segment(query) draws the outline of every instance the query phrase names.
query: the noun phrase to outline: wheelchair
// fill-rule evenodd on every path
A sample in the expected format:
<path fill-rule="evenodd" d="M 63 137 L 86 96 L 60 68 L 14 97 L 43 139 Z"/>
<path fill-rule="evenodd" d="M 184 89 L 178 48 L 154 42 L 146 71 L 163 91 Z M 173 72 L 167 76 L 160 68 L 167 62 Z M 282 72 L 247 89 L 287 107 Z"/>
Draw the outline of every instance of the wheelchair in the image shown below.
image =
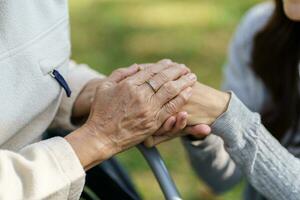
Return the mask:
<path fill-rule="evenodd" d="M 81 196 L 81 200 L 142 200 L 141 196 L 137 191 L 131 179 L 126 171 L 114 157 L 105 161 L 86 172 L 86 181 L 85 186 L 83 192 Z M 158 182 L 166 200 L 180 200 L 182 199 L 172 178 L 171 177 L 159 152 L 155 147 L 151 148 L 147 148 L 141 144 L 137 146 L 137 147 L 147 162 L 150 168 L 154 174 Z M 58 130 L 56 129 L 47 131 L 44 136 L 45 139 L 52 137 L 59 136 L 63 137 L 69 133 L 63 130 Z"/>

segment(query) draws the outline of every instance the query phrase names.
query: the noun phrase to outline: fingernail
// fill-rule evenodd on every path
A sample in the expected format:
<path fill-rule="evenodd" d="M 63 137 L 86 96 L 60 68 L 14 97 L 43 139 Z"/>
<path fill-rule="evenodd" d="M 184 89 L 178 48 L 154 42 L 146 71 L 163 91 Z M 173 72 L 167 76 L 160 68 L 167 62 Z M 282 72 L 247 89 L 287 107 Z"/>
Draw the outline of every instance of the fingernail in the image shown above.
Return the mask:
<path fill-rule="evenodd" d="M 185 119 L 188 117 L 188 113 L 186 112 L 182 112 L 182 116 L 184 120 Z"/>
<path fill-rule="evenodd" d="M 196 80 L 197 78 L 195 74 L 194 73 L 190 73 L 189 75 L 188 73 L 188 78 L 191 80 Z"/>

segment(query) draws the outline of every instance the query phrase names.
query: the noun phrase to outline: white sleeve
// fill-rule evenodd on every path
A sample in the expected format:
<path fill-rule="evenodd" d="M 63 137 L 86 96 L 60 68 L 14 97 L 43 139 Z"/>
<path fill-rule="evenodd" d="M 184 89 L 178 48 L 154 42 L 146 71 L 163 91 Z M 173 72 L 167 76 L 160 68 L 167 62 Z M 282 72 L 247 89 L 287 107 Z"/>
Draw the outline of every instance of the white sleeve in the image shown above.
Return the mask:
<path fill-rule="evenodd" d="M 78 64 L 73 61 L 70 61 L 69 66 L 70 70 L 67 79 L 67 81 L 69 85 L 72 92 L 71 98 L 66 96 L 67 95 L 63 95 L 61 103 L 58 111 L 51 127 L 57 127 L 61 128 L 65 130 L 73 130 L 77 128 L 76 126 L 71 123 L 71 118 L 73 105 L 81 91 L 87 83 L 91 80 L 95 78 L 102 78 L 105 76 L 101 74 L 92 69 L 88 66 L 84 64 Z"/>
<path fill-rule="evenodd" d="M 53 138 L 30 145 L 22 149 L 18 152 L 13 152 L 5 150 L 0 150 L 0 199 L 7 200 L 15 199 L 19 200 L 28 199 L 32 200 L 39 199 L 65 199 L 78 200 L 83 189 L 85 178 L 85 173 L 74 151 L 67 141 L 59 137 Z"/>

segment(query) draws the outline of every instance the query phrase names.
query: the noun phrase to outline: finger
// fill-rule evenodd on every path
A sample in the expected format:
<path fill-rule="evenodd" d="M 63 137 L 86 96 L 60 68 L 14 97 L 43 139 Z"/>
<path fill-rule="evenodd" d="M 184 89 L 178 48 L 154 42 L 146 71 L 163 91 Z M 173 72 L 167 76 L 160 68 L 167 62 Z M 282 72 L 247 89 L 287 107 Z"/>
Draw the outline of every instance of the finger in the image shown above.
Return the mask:
<path fill-rule="evenodd" d="M 153 98 L 158 104 L 158 106 L 162 106 L 167 103 L 172 99 L 178 95 L 182 91 L 188 87 L 189 87 L 193 86 L 197 79 L 196 75 L 192 73 L 190 73 L 181 77 L 177 80 L 168 82 L 161 87 L 153 96 Z"/>
<path fill-rule="evenodd" d="M 141 71 L 142 70 L 143 70 L 150 67 L 154 65 L 154 63 L 144 63 L 142 64 L 138 64 Z"/>
<path fill-rule="evenodd" d="M 185 89 L 184 89 L 177 97 L 173 99 L 169 102 L 163 106 L 159 113 L 159 119 L 162 121 L 164 121 L 169 117 L 180 111 L 180 110 L 187 102 L 191 96 L 192 94 L 192 89 L 193 88 L 189 87 Z"/>
<path fill-rule="evenodd" d="M 199 124 L 201 125 L 190 126 L 185 128 L 184 131 L 185 132 L 196 137 L 204 137 L 208 136 L 211 132 L 211 127 L 207 125 L 203 124 Z"/>
<path fill-rule="evenodd" d="M 157 62 L 157 63 L 161 64 L 170 65 L 174 64 L 174 62 L 172 60 L 168 59 L 163 59 Z M 141 70 L 145 70 L 144 69 L 152 66 L 156 63 L 142 63 L 144 64 L 139 64 Z"/>
<path fill-rule="evenodd" d="M 172 129 L 173 129 L 176 122 L 176 117 L 173 116 L 169 118 L 158 131 L 157 131 L 152 135 L 156 135 L 156 136 L 165 134 L 166 133 L 172 131 Z"/>
<path fill-rule="evenodd" d="M 170 81 L 176 80 L 177 79 L 181 76 L 189 72 L 188 68 L 184 65 L 175 64 L 171 64 L 170 67 L 163 70 L 152 77 L 148 80 L 148 82 L 152 87 L 155 91 L 158 91 L 161 86 Z"/>
<path fill-rule="evenodd" d="M 187 123 L 187 120 L 188 116 L 187 112 L 180 112 L 177 116 L 177 118 L 175 126 L 175 131 L 178 132 L 182 130 L 186 127 Z"/>
<path fill-rule="evenodd" d="M 176 117 L 176 121 L 174 122 L 176 122 L 172 129 L 173 130 L 166 131 L 160 134 L 161 135 L 165 134 L 166 135 L 171 136 L 169 137 L 174 137 L 178 135 L 180 135 L 180 133 L 183 133 L 183 129 L 186 127 L 187 123 L 188 114 L 185 112 L 179 112 Z M 157 136 L 156 133 L 155 136 Z"/>
<path fill-rule="evenodd" d="M 172 121 L 172 124 L 168 125 L 168 127 L 167 128 L 163 128 L 163 127 L 158 130 L 154 135 L 155 136 L 164 135 L 162 134 L 172 135 L 179 132 L 183 132 L 181 131 L 186 127 L 187 123 L 188 114 L 185 112 L 179 112 L 176 117 L 176 118 L 173 116 L 168 119 L 165 123 L 164 125 L 166 124 L 168 120 L 174 117 L 174 121 Z"/>
<path fill-rule="evenodd" d="M 185 65 L 183 64 L 179 64 L 175 62 L 170 59 L 163 59 L 158 62 L 159 63 L 171 65 L 175 65 L 173 64 L 178 65 Z M 190 74 L 191 71 L 188 67 L 187 69 Z"/>
<path fill-rule="evenodd" d="M 154 135 L 161 135 L 170 131 L 173 129 L 176 122 L 176 117 L 174 116 L 170 116 L 172 117 L 168 118 L 161 128 L 157 131 L 156 132 Z"/>
<path fill-rule="evenodd" d="M 141 85 L 143 84 L 153 76 L 163 70 L 169 67 L 169 65 L 165 64 L 157 63 L 145 68 L 132 76 L 124 80 L 127 80 L 135 84 L 136 85 Z"/>
<path fill-rule="evenodd" d="M 96 88 L 96 91 L 101 91 L 109 88 L 115 85 L 116 83 L 116 82 L 111 80 L 108 78 L 102 80 L 104 81 L 100 83 L 102 84 L 98 84 Z"/>
<path fill-rule="evenodd" d="M 112 73 L 108 78 L 112 81 L 114 81 L 118 83 L 119 82 L 123 80 L 129 76 L 130 76 L 138 72 L 139 68 L 140 67 L 136 64 L 133 65 L 127 68 L 121 68 L 114 71 Z"/>
<path fill-rule="evenodd" d="M 159 61 L 158 62 L 158 63 L 163 64 L 170 65 L 175 63 L 170 59 L 163 59 Z"/>
<path fill-rule="evenodd" d="M 171 127 L 169 126 L 168 125 L 168 129 L 164 129 L 161 128 L 160 130 L 161 131 L 156 133 L 144 142 L 144 144 L 148 147 L 152 147 L 166 141 L 170 140 L 179 136 L 182 136 L 186 134 L 182 131 L 185 127 L 186 127 L 187 123 L 188 114 L 185 112 L 180 112 L 176 117 L 177 120 L 176 121 L 174 116 L 174 122 L 172 130 L 169 129 Z M 167 121 L 173 117 L 172 115 Z M 166 134 L 164 136 L 164 133 L 168 133 Z"/>

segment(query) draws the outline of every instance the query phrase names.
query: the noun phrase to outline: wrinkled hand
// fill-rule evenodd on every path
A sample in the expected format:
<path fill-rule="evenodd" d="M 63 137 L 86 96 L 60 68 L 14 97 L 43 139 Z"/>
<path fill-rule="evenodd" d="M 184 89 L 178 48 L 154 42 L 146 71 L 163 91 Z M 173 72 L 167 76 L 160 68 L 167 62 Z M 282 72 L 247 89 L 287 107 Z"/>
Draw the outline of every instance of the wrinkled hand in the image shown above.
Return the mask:
<path fill-rule="evenodd" d="M 83 161 L 88 167 L 108 158 L 115 154 L 131 147 L 141 142 L 158 130 L 167 119 L 177 113 L 188 100 L 191 95 L 192 87 L 196 80 L 196 75 L 189 73 L 188 69 L 182 65 L 172 63 L 166 64 L 162 61 L 135 73 L 130 76 L 120 76 L 120 74 L 132 74 L 127 71 L 137 71 L 139 66 L 135 65 L 128 69 L 124 69 L 113 72 L 112 75 L 105 79 L 96 89 L 95 96 L 89 117 L 83 128 L 85 133 L 83 141 L 87 141 L 94 148 L 85 151 L 84 155 L 78 156 L 88 160 Z M 151 82 L 151 88 L 146 81 Z M 88 159 L 84 157 L 88 155 Z"/>

